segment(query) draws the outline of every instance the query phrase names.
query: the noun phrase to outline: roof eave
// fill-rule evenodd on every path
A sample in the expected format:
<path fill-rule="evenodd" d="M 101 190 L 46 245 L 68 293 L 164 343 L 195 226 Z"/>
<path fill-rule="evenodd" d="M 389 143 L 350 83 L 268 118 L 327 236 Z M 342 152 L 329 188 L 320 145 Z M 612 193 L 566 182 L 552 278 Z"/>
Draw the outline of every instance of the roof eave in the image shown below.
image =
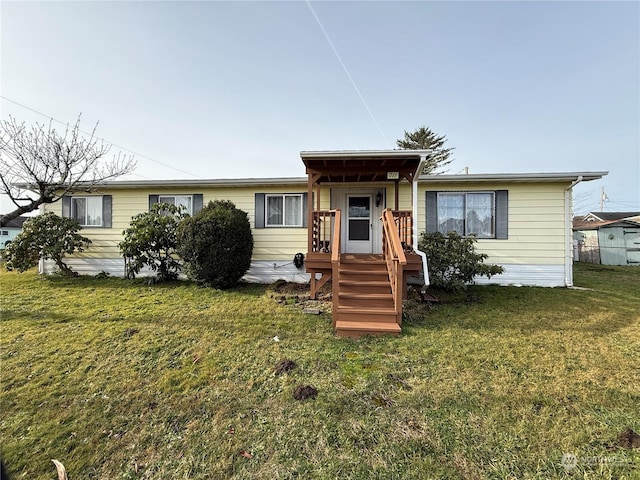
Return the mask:
<path fill-rule="evenodd" d="M 579 179 L 582 181 L 590 181 L 600 179 L 608 174 L 608 171 L 597 171 L 595 172 L 562 172 L 540 173 L 503 173 L 481 174 L 441 175 L 421 175 L 419 179 L 421 182 L 438 183 L 449 183 L 453 182 L 458 183 L 462 182 L 467 183 L 486 182 L 571 182 Z"/>
<path fill-rule="evenodd" d="M 299 156 L 303 159 L 313 159 L 342 160 L 351 158 L 355 159 L 360 158 L 373 158 L 371 157 L 388 158 L 396 157 L 405 158 L 418 158 L 429 155 L 433 152 L 427 149 L 419 150 L 397 149 L 387 150 L 347 150 L 325 151 L 301 151 Z"/>

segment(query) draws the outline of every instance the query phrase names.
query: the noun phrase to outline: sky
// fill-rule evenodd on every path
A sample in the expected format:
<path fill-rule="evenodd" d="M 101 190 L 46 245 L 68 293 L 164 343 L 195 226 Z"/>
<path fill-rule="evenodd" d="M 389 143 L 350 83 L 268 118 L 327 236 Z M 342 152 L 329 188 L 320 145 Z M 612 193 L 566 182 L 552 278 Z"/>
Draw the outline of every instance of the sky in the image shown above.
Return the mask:
<path fill-rule="evenodd" d="M 53 122 L 59 129 L 82 114 L 81 128 L 89 132 L 98 122 L 97 135 L 113 145 L 111 153 L 135 154 L 138 166 L 129 179 L 195 179 L 305 176 L 300 150 L 392 149 L 404 133 L 425 125 L 447 138 L 446 146 L 456 148 L 447 173 L 500 173 L 610 171 L 603 179 L 578 185 L 574 192 L 574 212 L 598 211 L 605 191 L 604 211 L 640 211 L 640 1 L 566 2 L 451 1 L 331 2 L 320 1 L 260 2 L 4 2 L 0 2 L 0 114 L 3 120 L 10 115 L 28 124 Z M 0 209 L 8 211 L 11 204 L 2 198 Z"/>

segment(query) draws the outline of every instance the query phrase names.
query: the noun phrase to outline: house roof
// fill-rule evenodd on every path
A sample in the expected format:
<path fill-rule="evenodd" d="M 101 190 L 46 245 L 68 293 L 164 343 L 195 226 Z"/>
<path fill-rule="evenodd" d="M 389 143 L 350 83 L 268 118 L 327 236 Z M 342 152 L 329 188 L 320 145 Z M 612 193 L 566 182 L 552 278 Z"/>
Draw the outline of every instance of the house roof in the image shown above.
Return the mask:
<path fill-rule="evenodd" d="M 582 216 L 574 217 L 573 222 L 573 230 L 596 230 L 604 226 L 627 225 L 635 226 L 640 225 L 640 212 L 590 212 L 589 214 Z"/>
<path fill-rule="evenodd" d="M 600 179 L 608 174 L 608 171 L 598 171 L 594 172 L 560 172 L 538 173 L 500 173 L 478 174 L 442 175 L 421 175 L 419 179 L 429 183 L 435 183 L 464 182 L 468 183 L 485 182 L 559 182 L 588 181 Z"/>
<path fill-rule="evenodd" d="M 282 177 L 278 178 L 252 178 L 230 179 L 183 179 L 161 180 L 119 180 L 106 182 L 100 185 L 104 187 L 114 187 L 128 189 L 151 187 L 190 187 L 194 188 L 203 187 L 240 187 L 251 186 L 306 185 L 307 181 L 307 177 Z"/>
<path fill-rule="evenodd" d="M 586 221 L 574 218 L 572 228 L 574 231 L 597 230 L 604 227 L 610 227 L 619 226 L 628 227 L 626 226 L 635 227 L 640 227 L 640 221 L 636 220 L 628 219 L 623 219 L 603 221 Z"/>
<path fill-rule="evenodd" d="M 300 155 L 308 174 L 314 174 L 314 182 L 328 183 L 335 182 L 367 182 L 386 181 L 391 171 L 396 174 L 395 179 L 412 179 L 422 160 L 426 159 L 430 154 L 431 150 L 342 150 L 338 151 L 301 151 Z"/>
<path fill-rule="evenodd" d="M 13 219 L 4 224 L 0 225 L 3 227 L 12 228 L 22 228 L 23 224 L 26 220 L 30 218 L 31 217 L 25 216 L 20 216 L 18 217 Z"/>
<path fill-rule="evenodd" d="M 273 177 L 271 178 L 246 178 L 224 179 L 182 179 L 160 180 L 118 180 L 106 182 L 101 186 L 128 189 L 150 187 L 234 187 L 257 186 L 279 186 L 306 185 L 308 177 Z M 568 172 L 546 173 L 472 174 L 464 175 L 421 175 L 418 181 L 428 183 L 453 183 L 510 182 L 514 183 L 523 182 L 572 182 L 581 177 L 583 181 L 600 179 L 609 172 Z"/>
<path fill-rule="evenodd" d="M 582 218 L 586 221 L 607 221 L 618 220 L 632 217 L 636 217 L 640 216 L 640 212 L 590 212 Z"/>

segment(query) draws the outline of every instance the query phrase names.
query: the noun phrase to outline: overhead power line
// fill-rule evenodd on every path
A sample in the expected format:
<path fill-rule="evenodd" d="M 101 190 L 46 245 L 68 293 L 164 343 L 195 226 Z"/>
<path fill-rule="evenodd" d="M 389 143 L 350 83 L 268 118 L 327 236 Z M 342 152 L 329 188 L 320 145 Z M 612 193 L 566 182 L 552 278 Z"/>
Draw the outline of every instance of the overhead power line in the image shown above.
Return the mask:
<path fill-rule="evenodd" d="M 200 176 L 181 169 L 157 160 L 110 141 L 102 137 L 96 137 L 97 139 L 130 153 L 136 156 L 171 169 L 199 179 Z M 1 98 L 18 106 L 56 122 L 62 125 L 68 125 L 68 122 L 61 121 L 50 115 L 45 114 L 33 108 L 18 102 L 0 94 L 0 98 Z M 91 133 L 80 129 L 77 130 L 86 135 L 91 135 Z"/>

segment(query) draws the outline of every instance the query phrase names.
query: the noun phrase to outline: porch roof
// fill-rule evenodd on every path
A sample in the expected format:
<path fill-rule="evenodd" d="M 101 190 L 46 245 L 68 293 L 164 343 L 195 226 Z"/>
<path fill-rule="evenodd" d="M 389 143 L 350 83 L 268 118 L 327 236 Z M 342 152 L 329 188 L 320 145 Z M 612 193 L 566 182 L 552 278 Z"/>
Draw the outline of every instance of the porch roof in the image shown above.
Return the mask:
<path fill-rule="evenodd" d="M 338 151 L 300 151 L 301 158 L 306 167 L 307 174 L 315 174 L 315 183 L 338 182 L 365 182 L 388 181 L 388 173 L 397 173 L 399 179 L 406 179 L 413 178 L 421 159 L 425 158 L 432 152 L 429 150 L 342 150 Z"/>

